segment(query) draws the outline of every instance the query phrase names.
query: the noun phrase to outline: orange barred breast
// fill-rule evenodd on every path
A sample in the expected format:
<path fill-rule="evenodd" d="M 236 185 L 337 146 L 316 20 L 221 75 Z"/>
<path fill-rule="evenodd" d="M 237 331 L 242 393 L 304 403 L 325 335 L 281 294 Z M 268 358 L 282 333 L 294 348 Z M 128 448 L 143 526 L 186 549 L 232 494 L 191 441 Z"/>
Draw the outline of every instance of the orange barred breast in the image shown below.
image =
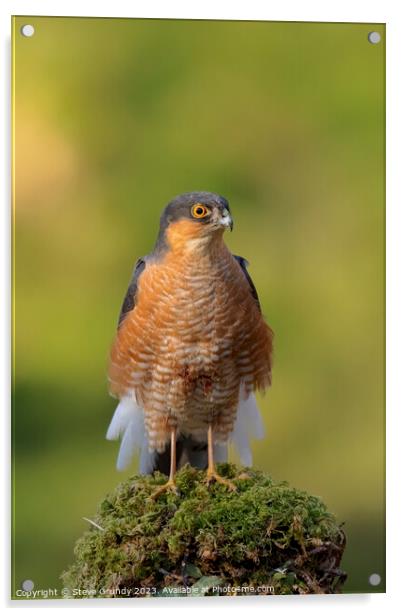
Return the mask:
<path fill-rule="evenodd" d="M 213 422 L 215 441 L 225 442 L 233 429 L 238 405 L 240 383 L 244 383 L 247 392 L 257 389 L 264 389 L 270 384 L 271 372 L 272 332 L 261 316 L 242 269 L 221 240 L 211 249 L 197 252 L 196 259 L 193 251 L 169 251 L 161 262 L 148 263 L 139 279 L 135 307 L 126 317 L 118 331 L 112 348 L 109 375 L 111 393 L 119 397 L 135 392 L 138 403 L 142 406 L 151 450 L 163 451 L 168 441 L 171 427 L 176 426 L 179 433 L 205 441 L 208 424 Z"/>

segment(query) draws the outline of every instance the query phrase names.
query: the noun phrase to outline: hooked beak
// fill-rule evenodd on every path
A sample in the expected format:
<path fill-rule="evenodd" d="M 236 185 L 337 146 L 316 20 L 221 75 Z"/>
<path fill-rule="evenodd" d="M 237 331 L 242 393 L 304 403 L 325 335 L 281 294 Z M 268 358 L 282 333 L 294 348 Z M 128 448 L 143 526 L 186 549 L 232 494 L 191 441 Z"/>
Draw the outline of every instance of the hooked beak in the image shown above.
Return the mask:
<path fill-rule="evenodd" d="M 230 228 L 230 231 L 234 230 L 233 229 L 233 220 L 228 210 L 225 208 L 222 212 L 222 214 L 219 222 L 221 226 L 222 226 L 226 228 Z"/>

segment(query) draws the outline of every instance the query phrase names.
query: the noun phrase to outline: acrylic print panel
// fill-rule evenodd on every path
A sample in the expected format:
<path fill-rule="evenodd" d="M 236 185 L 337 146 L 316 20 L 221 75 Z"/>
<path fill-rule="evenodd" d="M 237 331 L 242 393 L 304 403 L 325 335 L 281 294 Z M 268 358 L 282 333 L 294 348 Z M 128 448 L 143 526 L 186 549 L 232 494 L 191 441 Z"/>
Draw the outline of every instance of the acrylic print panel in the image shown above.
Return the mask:
<path fill-rule="evenodd" d="M 12 596 L 17 599 L 56 598 L 86 594 L 98 596 L 177 593 L 224 594 L 228 586 L 242 587 L 241 593 L 385 592 L 384 535 L 384 76 L 385 28 L 383 24 L 245 22 L 21 17 L 13 18 L 14 211 L 13 546 Z M 138 453 L 124 472 L 115 469 L 120 443 L 104 439 L 118 401 L 108 394 L 108 363 L 119 312 L 137 258 L 152 253 L 163 208 L 175 195 L 204 190 L 225 197 L 230 204 L 205 194 L 176 203 L 159 248 L 136 276 L 137 294 L 130 294 L 120 332 L 127 332 L 125 347 L 116 354 L 120 370 L 134 370 L 145 334 L 134 328 L 140 311 L 153 362 L 138 381 L 153 384 L 152 375 L 169 365 L 171 380 L 162 387 L 168 397 L 178 382 L 187 419 L 195 422 L 190 392 L 200 391 L 199 470 L 188 465 L 175 475 L 178 491 L 154 493 L 166 480 L 162 473 L 138 476 Z M 264 439 L 251 439 L 252 468 L 245 472 L 234 447 L 229 447 L 229 465 L 217 465 L 221 475 L 236 486 L 206 480 L 207 432 L 219 383 L 241 383 L 241 362 L 255 347 L 239 347 L 239 337 L 260 327 L 254 342 L 267 357 L 263 318 L 275 332 L 271 388 L 255 395 L 265 429 Z M 164 300 L 168 314 L 202 329 L 185 348 L 184 327 L 175 327 L 175 347 L 161 352 L 157 340 L 166 334 L 166 322 L 153 319 Z M 177 401 L 157 408 L 169 433 L 177 418 Z M 182 238 L 187 233 L 205 233 L 217 257 Z M 262 308 L 259 312 L 243 267 L 231 254 L 245 257 Z M 182 420 L 178 421 L 177 452 L 188 451 Z M 227 414 L 244 420 L 244 407 L 227 400 Z M 131 397 L 127 416 L 150 417 L 149 403 L 134 411 Z M 234 363 L 222 378 L 224 340 Z M 186 298 L 179 316 L 172 309 L 178 290 Z M 160 285 L 146 312 L 143 301 L 153 284 Z M 175 227 L 185 247 L 181 253 L 169 234 Z M 145 433 L 139 424 L 133 427 L 133 439 L 141 441 Z M 187 285 L 201 277 L 205 279 L 190 296 Z M 179 347 L 185 371 L 175 373 Z M 162 278 L 169 261 L 173 283 Z M 232 216 L 234 231 L 221 231 Z M 377 32 L 381 40 L 369 42 L 369 32 Z M 222 289 L 226 292 L 227 309 L 222 311 Z M 203 297 L 215 288 L 206 306 Z M 218 329 L 218 314 L 226 326 Z M 169 472 L 169 448 L 164 469 Z"/>

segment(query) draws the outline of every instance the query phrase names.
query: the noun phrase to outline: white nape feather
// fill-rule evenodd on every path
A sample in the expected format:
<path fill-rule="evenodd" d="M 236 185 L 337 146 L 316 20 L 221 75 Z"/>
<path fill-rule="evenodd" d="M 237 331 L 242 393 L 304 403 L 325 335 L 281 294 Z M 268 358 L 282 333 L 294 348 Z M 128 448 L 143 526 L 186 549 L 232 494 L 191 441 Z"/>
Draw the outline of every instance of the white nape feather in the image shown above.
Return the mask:
<path fill-rule="evenodd" d="M 246 398 L 244 385 L 240 387 L 239 401 L 234 429 L 231 435 L 231 439 L 238 453 L 243 464 L 248 467 L 252 466 L 252 456 L 250 442 L 251 439 L 262 439 L 264 436 L 264 428 L 259 410 L 257 406 L 254 393 L 252 393 Z"/>
<path fill-rule="evenodd" d="M 116 466 L 118 470 L 123 470 L 128 467 L 134 455 L 137 451 L 141 451 L 140 460 L 140 472 L 145 474 L 152 471 L 153 465 L 154 454 L 148 451 L 148 441 L 145 429 L 143 409 L 137 403 L 134 394 L 133 395 L 122 398 L 116 409 L 106 435 L 107 440 L 116 440 L 122 437 L 121 443 Z"/>

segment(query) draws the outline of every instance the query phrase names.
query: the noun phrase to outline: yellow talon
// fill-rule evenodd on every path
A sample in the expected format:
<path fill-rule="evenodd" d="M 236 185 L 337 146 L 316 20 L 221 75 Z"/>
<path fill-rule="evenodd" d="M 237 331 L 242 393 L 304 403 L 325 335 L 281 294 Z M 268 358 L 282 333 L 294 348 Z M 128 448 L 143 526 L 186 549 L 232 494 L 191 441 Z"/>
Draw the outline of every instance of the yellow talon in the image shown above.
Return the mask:
<path fill-rule="evenodd" d="M 214 481 L 215 481 L 224 485 L 231 491 L 236 491 L 237 489 L 234 483 L 228 479 L 225 478 L 220 475 L 217 471 L 213 470 L 209 471 L 208 469 L 206 479 L 207 486 L 208 485 Z"/>
<path fill-rule="evenodd" d="M 231 491 L 236 491 L 237 489 L 233 482 L 221 476 L 217 471 L 215 467 L 214 461 L 213 450 L 213 439 L 212 430 L 213 432 L 212 424 L 209 424 L 208 429 L 208 465 L 206 477 L 206 482 L 208 486 L 213 480 L 224 485 Z"/>
<path fill-rule="evenodd" d="M 163 492 L 172 492 L 178 496 L 179 492 L 175 482 L 176 464 L 176 427 L 171 428 L 171 452 L 170 469 L 170 473 L 168 481 L 157 489 L 153 495 L 151 495 L 151 499 L 155 499 L 159 497 Z"/>
<path fill-rule="evenodd" d="M 172 492 L 178 495 L 179 491 L 176 484 L 174 480 L 169 479 L 166 483 L 161 486 L 151 495 L 150 499 L 155 499 L 159 497 L 163 492 Z"/>

